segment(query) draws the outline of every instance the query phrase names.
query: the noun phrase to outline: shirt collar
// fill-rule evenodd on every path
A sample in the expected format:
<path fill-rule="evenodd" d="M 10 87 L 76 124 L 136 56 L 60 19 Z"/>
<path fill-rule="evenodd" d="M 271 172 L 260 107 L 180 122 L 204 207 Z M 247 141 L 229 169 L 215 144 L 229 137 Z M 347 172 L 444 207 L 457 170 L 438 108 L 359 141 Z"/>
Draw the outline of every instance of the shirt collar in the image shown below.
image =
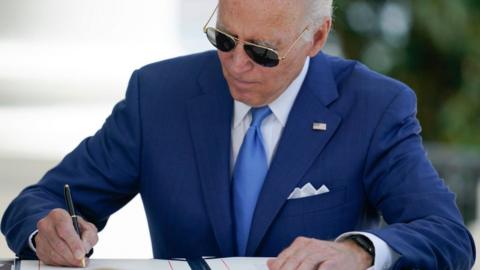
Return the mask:
<path fill-rule="evenodd" d="M 268 105 L 272 111 L 272 113 L 281 124 L 284 127 L 286 124 L 288 116 L 295 100 L 299 92 L 307 73 L 309 65 L 310 58 L 307 57 L 304 65 L 302 70 L 296 78 L 292 82 L 287 88 L 278 98 Z M 244 119 L 247 115 L 251 107 L 239 101 L 234 100 L 234 112 L 233 127 L 236 128 Z"/>

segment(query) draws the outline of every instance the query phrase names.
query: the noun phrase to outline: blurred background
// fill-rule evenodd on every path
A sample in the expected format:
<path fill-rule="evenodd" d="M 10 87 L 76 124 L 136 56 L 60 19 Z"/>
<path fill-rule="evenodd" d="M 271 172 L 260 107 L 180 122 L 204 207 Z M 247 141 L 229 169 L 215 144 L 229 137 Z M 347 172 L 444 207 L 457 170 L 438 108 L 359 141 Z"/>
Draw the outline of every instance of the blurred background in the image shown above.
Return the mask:
<path fill-rule="evenodd" d="M 39 180 L 48 169 L 55 165 L 85 137 L 93 134 L 102 124 L 116 102 L 122 98 L 132 71 L 148 63 L 181 55 L 212 49 L 202 32 L 202 26 L 215 6 L 216 0 L 81 0 L 0 0 L 0 216 L 4 212 L 10 201 L 26 186 Z M 480 238 L 480 230 L 478 201 L 480 173 L 480 2 L 475 0 L 396 1 L 336 0 L 334 27 L 325 52 L 361 61 L 371 68 L 405 82 L 416 91 L 418 98 L 418 117 L 423 127 L 423 137 L 431 160 L 450 188 L 457 193 L 457 202 L 469 227 L 476 238 Z M 100 242 L 93 255 L 98 258 L 152 258 L 148 230 L 141 202 L 137 196 L 131 203 L 112 216 L 105 230 L 100 233 Z M 0 258 L 11 258 L 15 255 L 8 250 L 4 238 L 0 235 Z M 131 244 L 118 247 L 119 238 Z"/>

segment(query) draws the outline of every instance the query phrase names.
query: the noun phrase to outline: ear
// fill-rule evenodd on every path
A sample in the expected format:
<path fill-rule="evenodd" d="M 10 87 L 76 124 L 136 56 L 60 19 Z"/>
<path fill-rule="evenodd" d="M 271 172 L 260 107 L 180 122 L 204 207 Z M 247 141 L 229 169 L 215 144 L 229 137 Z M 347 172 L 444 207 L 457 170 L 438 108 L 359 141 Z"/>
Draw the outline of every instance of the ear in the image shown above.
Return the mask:
<path fill-rule="evenodd" d="M 313 57 L 319 53 L 324 46 L 327 41 L 328 37 L 331 27 L 332 22 L 331 18 L 326 18 L 323 23 L 321 27 L 317 29 L 313 37 L 312 44 L 312 45 L 309 51 L 308 56 Z"/>

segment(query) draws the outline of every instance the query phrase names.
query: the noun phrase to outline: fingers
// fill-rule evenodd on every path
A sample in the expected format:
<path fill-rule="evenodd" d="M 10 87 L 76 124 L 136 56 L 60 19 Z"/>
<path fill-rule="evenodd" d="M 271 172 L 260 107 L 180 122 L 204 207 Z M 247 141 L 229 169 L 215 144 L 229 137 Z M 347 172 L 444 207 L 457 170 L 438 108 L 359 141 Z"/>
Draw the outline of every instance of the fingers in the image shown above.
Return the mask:
<path fill-rule="evenodd" d="M 82 233 L 82 240 L 84 248 L 87 254 L 97 243 L 98 241 L 98 230 L 95 225 L 91 223 L 84 220 L 83 218 L 79 217 L 78 221 L 79 223 L 80 229 Z"/>
<path fill-rule="evenodd" d="M 313 269 L 317 269 L 319 265 L 326 257 L 326 253 L 313 239 L 307 243 L 303 248 L 298 249 L 287 258 L 284 261 L 281 269 L 296 269 L 300 270 Z"/>
<path fill-rule="evenodd" d="M 37 224 L 38 233 L 35 239 L 36 244 L 37 256 L 41 260 L 47 264 L 63 266 L 82 266 L 82 259 L 84 259 L 86 251 L 85 244 L 78 235 L 73 226 L 71 218 L 65 210 L 61 209 L 54 209 L 44 218 L 40 220 Z"/>
<path fill-rule="evenodd" d="M 325 241 L 302 237 L 298 237 L 290 246 L 279 254 L 277 258 L 269 260 L 267 264 L 270 270 L 309 270 L 344 269 L 364 269 L 369 268 L 359 260 L 354 251 L 347 244 Z"/>
<path fill-rule="evenodd" d="M 81 260 L 85 254 L 85 250 L 82 242 L 79 235 L 78 235 L 73 226 L 71 218 L 66 211 L 62 211 L 64 212 L 58 214 L 58 222 L 55 222 L 54 226 L 56 231 L 56 235 L 60 237 L 67 245 L 70 251 L 77 260 Z"/>
<path fill-rule="evenodd" d="M 268 261 L 267 264 L 271 270 L 284 269 L 296 269 L 301 263 L 303 258 L 308 255 L 305 248 L 307 246 L 314 240 L 309 238 L 303 237 L 297 237 L 291 245 L 280 253 L 276 258 Z M 300 257 L 294 256 L 296 253 Z M 300 251 L 304 251 L 303 253 Z"/>
<path fill-rule="evenodd" d="M 296 269 L 298 270 L 302 270 L 323 269 L 338 269 L 336 268 L 330 268 L 330 262 L 326 259 L 330 256 L 317 252 L 312 252 L 303 258 L 303 259 Z"/>
<path fill-rule="evenodd" d="M 337 266 L 338 261 L 342 262 L 347 262 L 348 258 L 341 258 L 339 254 L 343 255 L 345 253 L 336 246 L 339 244 L 332 242 L 328 241 L 314 240 L 312 243 L 311 248 L 307 250 L 310 251 L 303 254 L 301 262 L 297 269 L 299 270 L 322 269 L 342 269 Z M 302 256 L 299 254 L 294 254 L 297 256 Z M 356 269 L 354 268 L 345 268 L 348 269 Z"/>

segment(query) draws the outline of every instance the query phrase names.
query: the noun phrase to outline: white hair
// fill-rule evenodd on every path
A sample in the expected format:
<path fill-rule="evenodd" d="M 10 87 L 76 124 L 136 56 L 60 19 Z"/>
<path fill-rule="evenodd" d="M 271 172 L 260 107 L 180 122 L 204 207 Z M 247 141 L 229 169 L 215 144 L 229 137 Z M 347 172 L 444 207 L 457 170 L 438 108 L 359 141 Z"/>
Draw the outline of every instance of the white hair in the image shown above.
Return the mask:
<path fill-rule="evenodd" d="M 309 31 L 305 32 L 304 39 L 310 41 L 312 40 L 315 33 L 323 24 L 326 19 L 330 19 L 333 14 L 333 0 L 305 0 L 306 2 L 305 9 L 306 7 L 306 19 L 309 26 Z"/>

